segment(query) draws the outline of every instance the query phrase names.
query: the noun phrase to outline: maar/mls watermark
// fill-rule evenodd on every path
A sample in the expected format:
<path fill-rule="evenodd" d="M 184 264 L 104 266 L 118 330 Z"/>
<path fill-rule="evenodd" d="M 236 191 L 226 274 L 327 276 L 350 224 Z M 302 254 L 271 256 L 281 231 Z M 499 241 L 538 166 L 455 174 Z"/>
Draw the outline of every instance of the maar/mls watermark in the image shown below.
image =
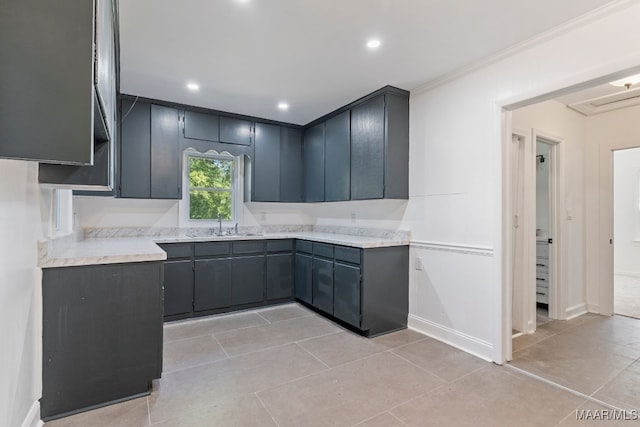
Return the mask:
<path fill-rule="evenodd" d="M 576 412 L 576 420 L 581 421 L 593 420 L 610 421 L 635 421 L 640 419 L 640 412 L 636 409 L 631 410 L 609 409 L 578 409 Z"/>

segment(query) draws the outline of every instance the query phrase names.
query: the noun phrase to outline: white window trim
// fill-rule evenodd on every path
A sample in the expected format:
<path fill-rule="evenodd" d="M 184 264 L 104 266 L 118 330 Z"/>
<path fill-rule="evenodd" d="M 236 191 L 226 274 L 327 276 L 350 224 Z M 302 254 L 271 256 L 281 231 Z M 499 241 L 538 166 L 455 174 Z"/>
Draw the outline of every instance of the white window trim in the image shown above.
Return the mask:
<path fill-rule="evenodd" d="M 182 183 L 183 193 L 179 205 L 179 227 L 184 228 L 210 228 L 218 226 L 218 220 L 189 219 L 189 195 L 190 191 L 188 174 L 189 170 L 189 157 L 199 157 L 213 159 L 234 160 L 232 180 L 232 207 L 231 220 L 222 220 L 223 227 L 231 227 L 238 223 L 241 215 L 244 194 L 243 193 L 243 180 L 242 171 L 244 167 L 243 162 L 243 156 L 233 156 L 227 152 L 218 153 L 213 150 L 205 153 L 189 148 L 183 152 Z"/>

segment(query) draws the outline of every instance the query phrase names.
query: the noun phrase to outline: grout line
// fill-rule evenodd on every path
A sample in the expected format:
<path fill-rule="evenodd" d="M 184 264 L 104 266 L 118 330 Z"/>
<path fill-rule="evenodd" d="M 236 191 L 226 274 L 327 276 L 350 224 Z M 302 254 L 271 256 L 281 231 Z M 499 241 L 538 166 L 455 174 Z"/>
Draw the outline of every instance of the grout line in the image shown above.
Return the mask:
<path fill-rule="evenodd" d="M 231 358 L 230 357 L 226 350 L 215 334 L 211 334 L 212 338 L 216 341 L 223 351 L 227 359 Z"/>
<path fill-rule="evenodd" d="M 267 324 L 271 324 L 274 323 L 270 321 L 263 316 L 257 311 L 255 311 L 255 315 L 256 314 L 261 318 L 267 322 Z"/>
<path fill-rule="evenodd" d="M 433 376 L 447 384 L 452 382 L 441 377 L 425 368 L 420 366 L 415 363 L 396 353 L 392 351 L 389 352 L 394 355 L 408 363 L 413 366 Z"/>
<path fill-rule="evenodd" d="M 255 397 L 256 397 L 261 404 L 262 406 L 270 416 L 277 427 L 280 427 L 279 423 L 277 421 L 274 416 L 271 412 L 267 407 L 260 397 L 258 396 L 258 392 L 254 392 Z"/>
<path fill-rule="evenodd" d="M 391 412 L 390 412 L 391 410 L 390 409 L 387 413 L 394 418 L 404 426 L 409 426 L 406 423 Z M 407 401 L 406 403 L 408 403 Z"/>
<path fill-rule="evenodd" d="M 302 346 L 297 342 L 294 344 L 304 351 L 314 358 L 316 360 L 324 365 L 328 370 L 332 368 L 324 362 L 323 361 L 308 350 Z"/>
<path fill-rule="evenodd" d="M 606 407 L 612 409 L 619 411 L 623 411 L 623 409 L 616 406 L 580 392 L 547 379 L 514 366 L 510 364 L 506 364 L 502 366 L 504 366 L 530 378 L 534 379 L 564 391 L 570 393 L 587 401 L 593 402 Z"/>

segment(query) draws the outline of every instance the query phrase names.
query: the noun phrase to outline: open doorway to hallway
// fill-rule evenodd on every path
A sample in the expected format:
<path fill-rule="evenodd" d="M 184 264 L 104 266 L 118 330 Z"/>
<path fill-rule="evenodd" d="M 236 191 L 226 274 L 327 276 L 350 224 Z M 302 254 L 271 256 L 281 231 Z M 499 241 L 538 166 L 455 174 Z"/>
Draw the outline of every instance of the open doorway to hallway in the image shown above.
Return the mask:
<path fill-rule="evenodd" d="M 640 148 L 633 148 L 613 151 L 613 168 L 614 172 L 613 189 L 614 233 L 614 313 L 617 314 L 640 319 Z"/>

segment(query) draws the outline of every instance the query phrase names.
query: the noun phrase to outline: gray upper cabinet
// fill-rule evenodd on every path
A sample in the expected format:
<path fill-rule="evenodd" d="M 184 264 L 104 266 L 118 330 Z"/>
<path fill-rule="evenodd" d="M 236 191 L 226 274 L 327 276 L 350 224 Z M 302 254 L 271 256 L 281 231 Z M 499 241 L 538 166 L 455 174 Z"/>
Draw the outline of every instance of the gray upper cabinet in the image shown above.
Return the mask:
<path fill-rule="evenodd" d="M 384 96 L 379 96 L 353 108 L 351 118 L 351 198 L 355 200 L 384 198 L 384 131 L 385 107 Z"/>
<path fill-rule="evenodd" d="M 96 54 L 97 58 L 94 71 L 98 99 L 103 108 L 105 121 L 110 136 L 114 135 L 116 131 L 117 102 L 116 95 L 115 38 L 114 5 L 112 0 L 96 0 Z"/>
<path fill-rule="evenodd" d="M 351 200 L 386 198 L 408 199 L 409 129 L 409 104 L 407 92 L 396 90 L 389 90 L 352 108 L 351 113 Z"/>
<path fill-rule="evenodd" d="M 303 162 L 305 202 L 316 202 L 325 200 L 325 165 L 325 123 L 320 123 L 306 130 L 304 134 Z"/>
<path fill-rule="evenodd" d="M 94 163 L 94 141 L 106 141 L 110 138 L 108 123 L 114 113 L 101 110 L 108 105 L 101 106 L 95 93 L 94 56 L 94 37 L 95 10 L 93 1 L 82 2 L 66 0 L 46 2 L 36 0 L 2 1 L 0 17 L 0 102 L 0 157 L 35 160 L 50 163 L 85 165 Z M 105 46 L 105 56 L 99 55 L 98 60 L 112 60 L 111 64 L 98 64 L 98 70 L 114 68 L 115 56 L 110 54 L 113 48 L 101 43 L 99 49 Z M 97 23 L 100 40 L 113 39 L 114 33 Z M 106 82 L 103 99 L 107 100 L 114 95 L 113 82 Z M 110 6 L 100 1 L 99 10 L 106 10 Z M 110 69 L 106 75 L 115 76 Z M 98 89 L 103 93 L 103 87 L 99 84 Z M 102 27 L 105 31 L 103 39 Z"/>
<path fill-rule="evenodd" d="M 186 110 L 184 117 L 184 136 L 185 138 L 211 141 L 216 142 L 220 141 L 220 133 L 219 129 L 220 123 L 220 119 L 218 115 L 196 112 Z"/>
<path fill-rule="evenodd" d="M 220 142 L 251 146 L 252 123 L 250 121 L 229 117 L 222 116 L 220 119 Z"/>
<path fill-rule="evenodd" d="M 280 170 L 281 140 L 281 127 L 277 125 L 256 123 L 255 128 L 255 138 L 254 145 L 255 151 L 253 181 L 253 191 L 252 200 L 266 202 L 276 202 L 280 200 Z"/>
<path fill-rule="evenodd" d="M 342 201 L 349 200 L 350 194 L 350 111 L 346 111 L 326 121 L 325 128 L 325 201 Z"/>
<path fill-rule="evenodd" d="M 123 100 L 121 108 L 121 137 L 120 141 L 119 196 L 125 198 L 134 198 L 181 199 L 181 161 L 178 140 L 179 125 L 178 118 L 178 110 L 173 108 L 150 104 L 142 101 Z"/>
<path fill-rule="evenodd" d="M 303 202 L 303 149 L 302 130 L 294 128 L 282 127 L 281 131 L 280 174 L 280 202 Z"/>

